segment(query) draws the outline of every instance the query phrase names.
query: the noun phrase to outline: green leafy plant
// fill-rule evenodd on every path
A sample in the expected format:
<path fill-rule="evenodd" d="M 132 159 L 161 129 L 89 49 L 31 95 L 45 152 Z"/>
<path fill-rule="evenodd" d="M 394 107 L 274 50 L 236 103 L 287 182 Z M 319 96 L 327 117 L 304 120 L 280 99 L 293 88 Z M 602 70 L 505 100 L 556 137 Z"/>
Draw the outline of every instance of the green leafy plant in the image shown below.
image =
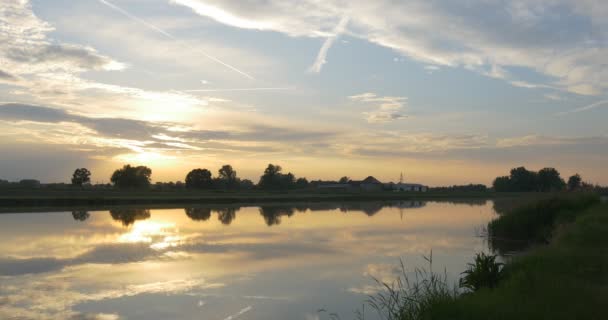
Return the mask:
<path fill-rule="evenodd" d="M 486 255 L 484 252 L 476 254 L 474 263 L 468 263 L 468 269 L 461 273 L 465 276 L 460 279 L 459 287 L 468 289 L 472 291 L 477 291 L 482 288 L 492 288 L 496 287 L 502 276 L 504 264 L 496 261 L 496 255 Z"/>

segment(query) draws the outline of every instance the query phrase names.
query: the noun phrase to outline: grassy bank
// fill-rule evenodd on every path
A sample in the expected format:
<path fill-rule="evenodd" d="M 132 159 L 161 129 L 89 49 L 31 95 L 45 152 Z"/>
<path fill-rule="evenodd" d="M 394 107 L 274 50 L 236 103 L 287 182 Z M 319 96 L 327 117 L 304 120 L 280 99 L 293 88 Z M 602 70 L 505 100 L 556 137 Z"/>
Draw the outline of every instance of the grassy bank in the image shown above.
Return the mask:
<path fill-rule="evenodd" d="M 608 315 L 608 305 L 606 301 L 608 293 L 608 204 L 594 206 L 577 215 L 573 224 L 561 227 L 550 245 L 541 248 L 537 248 L 507 264 L 505 270 L 505 277 L 496 289 L 483 289 L 474 293 L 462 295 L 454 299 L 447 299 L 434 305 L 423 318 L 428 319 L 606 319 Z"/>
<path fill-rule="evenodd" d="M 547 229 L 551 227 L 552 239 L 548 245 L 535 246 L 524 253 L 513 257 L 505 266 L 497 286 L 492 289 L 486 287 L 474 292 L 468 292 L 452 290 L 453 286 L 445 281 L 431 281 L 427 278 L 422 280 L 423 293 L 412 294 L 405 291 L 388 295 L 392 301 L 392 312 L 384 305 L 379 309 L 386 319 L 569 319 L 606 319 L 608 315 L 608 234 L 608 204 L 600 204 L 597 197 L 584 196 L 545 200 L 502 216 L 488 226 L 496 233 L 509 237 L 511 231 L 518 236 L 538 239 L 547 235 Z"/>
<path fill-rule="evenodd" d="M 299 191 L 279 192 L 251 191 L 236 192 L 190 191 L 186 190 L 174 191 L 140 190 L 83 190 L 75 189 L 59 190 L 35 189 L 33 190 L 0 190 L 0 206 L 5 208 L 32 207 L 105 206 L 128 205 L 139 205 L 205 203 L 221 204 L 230 203 L 258 203 L 307 201 L 311 202 L 324 201 L 346 201 L 407 200 L 488 199 L 498 197 L 515 197 L 519 194 L 497 194 L 490 192 L 363 192 L 354 193 L 338 192 Z"/>

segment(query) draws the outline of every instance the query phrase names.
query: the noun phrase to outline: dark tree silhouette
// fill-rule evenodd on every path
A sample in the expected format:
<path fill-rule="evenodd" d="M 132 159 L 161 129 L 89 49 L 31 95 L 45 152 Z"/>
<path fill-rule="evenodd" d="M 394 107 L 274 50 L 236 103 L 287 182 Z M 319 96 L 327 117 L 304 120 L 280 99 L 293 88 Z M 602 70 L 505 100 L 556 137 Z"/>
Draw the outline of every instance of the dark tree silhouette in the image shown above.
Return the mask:
<path fill-rule="evenodd" d="M 348 176 L 344 176 L 339 179 L 338 183 L 342 184 L 346 184 L 350 182 L 351 180 Z"/>
<path fill-rule="evenodd" d="M 308 187 L 309 185 L 309 183 L 307 179 L 302 177 L 303 178 L 298 178 L 295 183 L 296 187 L 299 189 L 304 189 Z"/>
<path fill-rule="evenodd" d="M 186 183 L 186 187 L 192 189 L 210 189 L 213 185 L 212 175 L 210 171 L 206 169 L 202 169 L 198 168 L 200 169 L 195 169 L 189 172 L 186 177 L 185 181 Z"/>
<path fill-rule="evenodd" d="M 211 209 L 209 208 L 185 208 L 185 212 L 187 216 L 191 219 L 195 221 L 207 221 L 211 216 Z"/>
<path fill-rule="evenodd" d="M 564 189 L 566 185 L 564 181 L 561 177 L 559 172 L 553 168 L 542 168 L 538 173 L 538 191 L 548 192 L 549 191 L 560 191 Z"/>
<path fill-rule="evenodd" d="M 580 189 L 582 186 L 582 179 L 580 175 L 578 174 L 572 175 L 574 176 L 569 177 L 567 185 L 568 186 L 568 190 L 574 191 Z"/>
<path fill-rule="evenodd" d="M 72 211 L 72 215 L 75 221 L 83 221 L 87 220 L 90 216 L 89 212 L 87 211 Z"/>
<path fill-rule="evenodd" d="M 235 171 L 231 165 L 223 165 L 218 171 L 218 178 L 220 186 L 224 188 L 233 189 L 238 188 L 239 184 L 236 171 Z"/>
<path fill-rule="evenodd" d="M 130 165 L 125 165 L 124 167 L 115 171 L 111 177 L 111 181 L 116 187 L 121 188 L 142 188 L 150 186 L 150 180 L 152 172 L 150 168 L 144 166 L 140 166 L 134 167 Z"/>
<path fill-rule="evenodd" d="M 85 184 L 90 182 L 90 179 L 91 173 L 88 169 L 84 168 L 79 168 L 74 171 L 71 181 L 73 185 L 77 186 L 81 186 Z"/>
<path fill-rule="evenodd" d="M 511 170 L 510 175 L 511 184 L 514 189 L 513 191 L 537 191 L 537 181 L 538 177 L 537 173 L 532 171 L 528 171 L 525 167 L 519 167 Z"/>
<path fill-rule="evenodd" d="M 518 192 L 523 192 L 538 191 L 542 192 L 557 191 L 563 190 L 566 186 L 566 184 L 556 169 L 552 168 L 542 168 L 539 172 L 529 171 L 524 167 L 520 167 L 511 169 L 510 176 L 499 177 L 494 180 L 493 186 L 495 191 L 503 192 L 507 191 Z"/>
<path fill-rule="evenodd" d="M 498 177 L 494 180 L 493 185 L 494 190 L 498 192 L 506 192 L 513 191 L 513 189 L 510 178 L 509 176 L 501 176 L 503 177 Z"/>
<path fill-rule="evenodd" d="M 292 173 L 284 174 L 281 173 L 282 169 L 281 167 L 277 165 L 269 164 L 262 175 L 258 184 L 260 188 L 264 189 L 268 189 L 283 190 L 294 188 L 296 185 L 295 177 Z"/>
<path fill-rule="evenodd" d="M 218 219 L 222 224 L 226 225 L 230 225 L 232 222 L 236 217 L 236 208 L 226 208 L 218 210 L 217 211 L 218 215 Z"/>
<path fill-rule="evenodd" d="M 135 221 L 140 220 L 145 220 L 151 217 L 150 213 L 148 209 L 143 209 L 126 208 L 122 209 L 114 209 L 110 210 L 110 214 L 114 220 L 122 222 L 123 226 L 128 226 L 132 225 Z"/>

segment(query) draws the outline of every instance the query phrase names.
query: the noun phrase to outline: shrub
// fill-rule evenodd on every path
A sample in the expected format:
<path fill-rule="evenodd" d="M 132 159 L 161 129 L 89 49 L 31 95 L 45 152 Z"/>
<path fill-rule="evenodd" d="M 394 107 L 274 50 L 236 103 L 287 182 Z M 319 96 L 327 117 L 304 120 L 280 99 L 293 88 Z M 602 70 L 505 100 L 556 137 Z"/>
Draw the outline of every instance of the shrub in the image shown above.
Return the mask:
<path fill-rule="evenodd" d="M 492 288 L 496 287 L 502 275 L 503 268 L 504 264 L 496 262 L 496 255 L 486 255 L 484 252 L 476 254 L 474 263 L 468 263 L 468 269 L 461 273 L 465 275 L 460 280 L 459 287 L 468 289 L 472 291 L 477 291 L 482 288 Z"/>

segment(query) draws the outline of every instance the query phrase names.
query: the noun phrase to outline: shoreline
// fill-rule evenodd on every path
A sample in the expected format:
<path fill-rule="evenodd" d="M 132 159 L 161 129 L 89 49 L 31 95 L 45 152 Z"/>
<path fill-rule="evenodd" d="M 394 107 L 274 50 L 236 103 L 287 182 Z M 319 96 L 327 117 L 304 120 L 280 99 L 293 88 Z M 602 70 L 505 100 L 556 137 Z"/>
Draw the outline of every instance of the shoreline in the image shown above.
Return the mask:
<path fill-rule="evenodd" d="M 144 206 L 152 208 L 174 208 L 186 205 L 194 206 L 207 205 L 258 205 L 262 204 L 334 202 L 391 201 L 445 201 L 469 203 L 485 201 L 500 198 L 517 198 L 526 197 L 535 198 L 547 196 L 549 194 L 529 193 L 460 192 L 399 192 L 363 193 L 330 193 L 308 192 L 188 192 L 129 191 L 105 190 L 100 192 L 84 190 L 49 190 L 17 191 L 13 190 L 12 194 L 0 193 L 0 213 L 14 212 L 54 210 L 63 209 L 67 210 L 76 209 L 105 208 L 120 206 Z"/>

